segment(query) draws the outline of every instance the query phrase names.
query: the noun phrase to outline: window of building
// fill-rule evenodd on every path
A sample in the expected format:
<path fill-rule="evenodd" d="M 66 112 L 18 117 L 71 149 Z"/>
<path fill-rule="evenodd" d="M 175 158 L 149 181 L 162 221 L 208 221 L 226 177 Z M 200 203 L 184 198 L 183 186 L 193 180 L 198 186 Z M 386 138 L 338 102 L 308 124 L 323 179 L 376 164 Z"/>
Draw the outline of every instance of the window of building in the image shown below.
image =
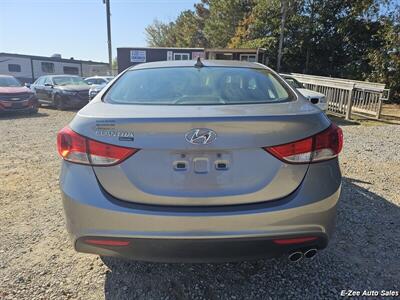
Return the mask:
<path fill-rule="evenodd" d="M 64 74 L 77 75 L 79 75 L 79 69 L 77 67 L 65 66 L 63 68 Z"/>
<path fill-rule="evenodd" d="M 54 63 L 48 62 L 41 62 L 41 67 L 43 72 L 48 73 L 54 73 Z"/>
<path fill-rule="evenodd" d="M 189 54 L 187 53 L 174 53 L 174 60 L 189 60 L 190 58 L 189 59 Z"/>
<path fill-rule="evenodd" d="M 21 66 L 18 64 L 8 64 L 8 71 L 11 72 L 21 72 Z"/>
<path fill-rule="evenodd" d="M 240 59 L 241 61 L 256 62 L 256 55 L 254 54 L 240 54 Z"/>

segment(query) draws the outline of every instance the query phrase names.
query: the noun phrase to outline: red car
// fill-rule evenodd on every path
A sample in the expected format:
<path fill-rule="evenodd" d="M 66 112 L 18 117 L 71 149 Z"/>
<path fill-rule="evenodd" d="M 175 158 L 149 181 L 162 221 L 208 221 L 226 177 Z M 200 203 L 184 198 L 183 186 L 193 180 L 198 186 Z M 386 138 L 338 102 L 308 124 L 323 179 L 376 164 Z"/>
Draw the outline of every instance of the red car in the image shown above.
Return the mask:
<path fill-rule="evenodd" d="M 6 75 L 0 75 L 0 113 L 5 112 L 17 112 L 38 113 L 38 100 L 34 93 L 28 88 L 22 85 L 15 77 Z"/>

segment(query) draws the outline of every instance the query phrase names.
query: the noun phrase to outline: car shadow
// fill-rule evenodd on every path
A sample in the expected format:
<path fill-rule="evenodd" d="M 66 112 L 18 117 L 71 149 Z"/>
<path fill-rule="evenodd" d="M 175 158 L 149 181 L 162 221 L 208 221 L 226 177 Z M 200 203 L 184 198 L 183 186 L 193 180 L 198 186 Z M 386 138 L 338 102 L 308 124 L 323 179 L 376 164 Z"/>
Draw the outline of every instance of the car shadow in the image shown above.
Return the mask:
<path fill-rule="evenodd" d="M 298 263 L 289 263 L 286 257 L 277 259 L 250 261 L 234 263 L 194 264 L 171 264 L 128 261 L 104 256 L 103 261 L 108 267 L 105 280 L 104 291 L 106 299 L 190 299 L 194 298 L 205 299 L 239 299 L 292 298 L 307 295 L 317 298 L 322 297 L 339 298 L 342 289 L 365 290 L 399 290 L 398 272 L 400 268 L 399 256 L 400 242 L 400 208 L 384 198 L 368 190 L 370 183 L 350 178 L 343 178 L 342 193 L 338 208 L 338 216 L 336 232 L 327 249 L 320 251 L 316 258 L 304 260 Z"/>
<path fill-rule="evenodd" d="M 360 123 L 354 120 L 346 120 L 345 118 L 336 116 L 334 115 L 328 114 L 328 118 L 334 123 L 339 126 L 351 126 L 360 125 Z"/>
<path fill-rule="evenodd" d="M 42 109 L 46 109 L 54 111 L 58 111 L 58 108 L 53 106 L 47 105 L 43 105 L 42 103 L 41 108 Z M 82 110 L 82 107 L 80 108 L 67 108 L 62 110 L 61 112 L 63 111 L 67 111 L 78 112 L 81 108 Z"/>
<path fill-rule="evenodd" d="M 34 118 L 39 118 L 46 117 L 50 116 L 46 113 L 40 112 L 40 111 L 37 113 L 17 113 L 8 113 L 0 114 L 0 120 L 13 120 L 17 119 Z"/>

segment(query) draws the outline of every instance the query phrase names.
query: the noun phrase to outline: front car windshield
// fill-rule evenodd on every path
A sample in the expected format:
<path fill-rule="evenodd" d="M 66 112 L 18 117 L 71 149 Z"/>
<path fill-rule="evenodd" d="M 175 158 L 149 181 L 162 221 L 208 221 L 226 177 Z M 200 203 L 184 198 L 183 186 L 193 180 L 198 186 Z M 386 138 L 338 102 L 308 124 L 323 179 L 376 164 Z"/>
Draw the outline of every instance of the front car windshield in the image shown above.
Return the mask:
<path fill-rule="evenodd" d="M 62 76 L 58 77 L 53 77 L 53 81 L 55 85 L 65 86 L 66 85 L 88 85 L 83 79 L 79 77 L 67 76 Z"/>
<path fill-rule="evenodd" d="M 163 68 L 132 70 L 127 72 L 112 86 L 103 99 L 105 102 L 126 104 L 183 105 L 212 105 L 262 103 L 289 101 L 294 100 L 294 96 L 275 75 L 265 69 L 230 67 L 204 67 L 200 68 L 190 67 L 169 67 Z"/>
<path fill-rule="evenodd" d="M 304 87 L 300 82 L 295 79 L 291 77 L 288 77 L 284 79 L 293 87 L 296 88 L 304 88 Z"/>
<path fill-rule="evenodd" d="M 4 76 L 0 76 L 0 87 L 19 87 L 23 85 L 15 78 L 13 77 Z"/>

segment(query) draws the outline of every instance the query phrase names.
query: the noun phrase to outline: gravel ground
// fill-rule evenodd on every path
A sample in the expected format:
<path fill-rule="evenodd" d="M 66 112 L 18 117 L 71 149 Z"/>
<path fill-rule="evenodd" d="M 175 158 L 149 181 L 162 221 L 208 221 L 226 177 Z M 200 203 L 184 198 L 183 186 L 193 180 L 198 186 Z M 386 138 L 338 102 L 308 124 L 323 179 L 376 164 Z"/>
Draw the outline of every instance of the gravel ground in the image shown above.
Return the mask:
<path fill-rule="evenodd" d="M 326 250 L 320 252 L 314 260 L 304 260 L 297 264 L 290 264 L 286 259 L 264 260 L 249 262 L 214 264 L 164 264 L 123 261 L 109 258 L 102 261 L 99 257 L 75 253 L 70 244 L 65 227 L 62 207 L 58 186 L 59 161 L 55 147 L 56 132 L 71 120 L 75 113 L 41 109 L 39 115 L 33 116 L 0 117 L 0 299 L 173 299 L 229 299 L 326 298 L 339 297 L 342 289 L 362 290 L 399 290 L 400 252 L 400 126 L 392 125 L 370 126 L 343 126 L 345 145 L 341 158 L 343 174 L 343 190 L 338 212 L 338 222 L 336 235 Z"/>

